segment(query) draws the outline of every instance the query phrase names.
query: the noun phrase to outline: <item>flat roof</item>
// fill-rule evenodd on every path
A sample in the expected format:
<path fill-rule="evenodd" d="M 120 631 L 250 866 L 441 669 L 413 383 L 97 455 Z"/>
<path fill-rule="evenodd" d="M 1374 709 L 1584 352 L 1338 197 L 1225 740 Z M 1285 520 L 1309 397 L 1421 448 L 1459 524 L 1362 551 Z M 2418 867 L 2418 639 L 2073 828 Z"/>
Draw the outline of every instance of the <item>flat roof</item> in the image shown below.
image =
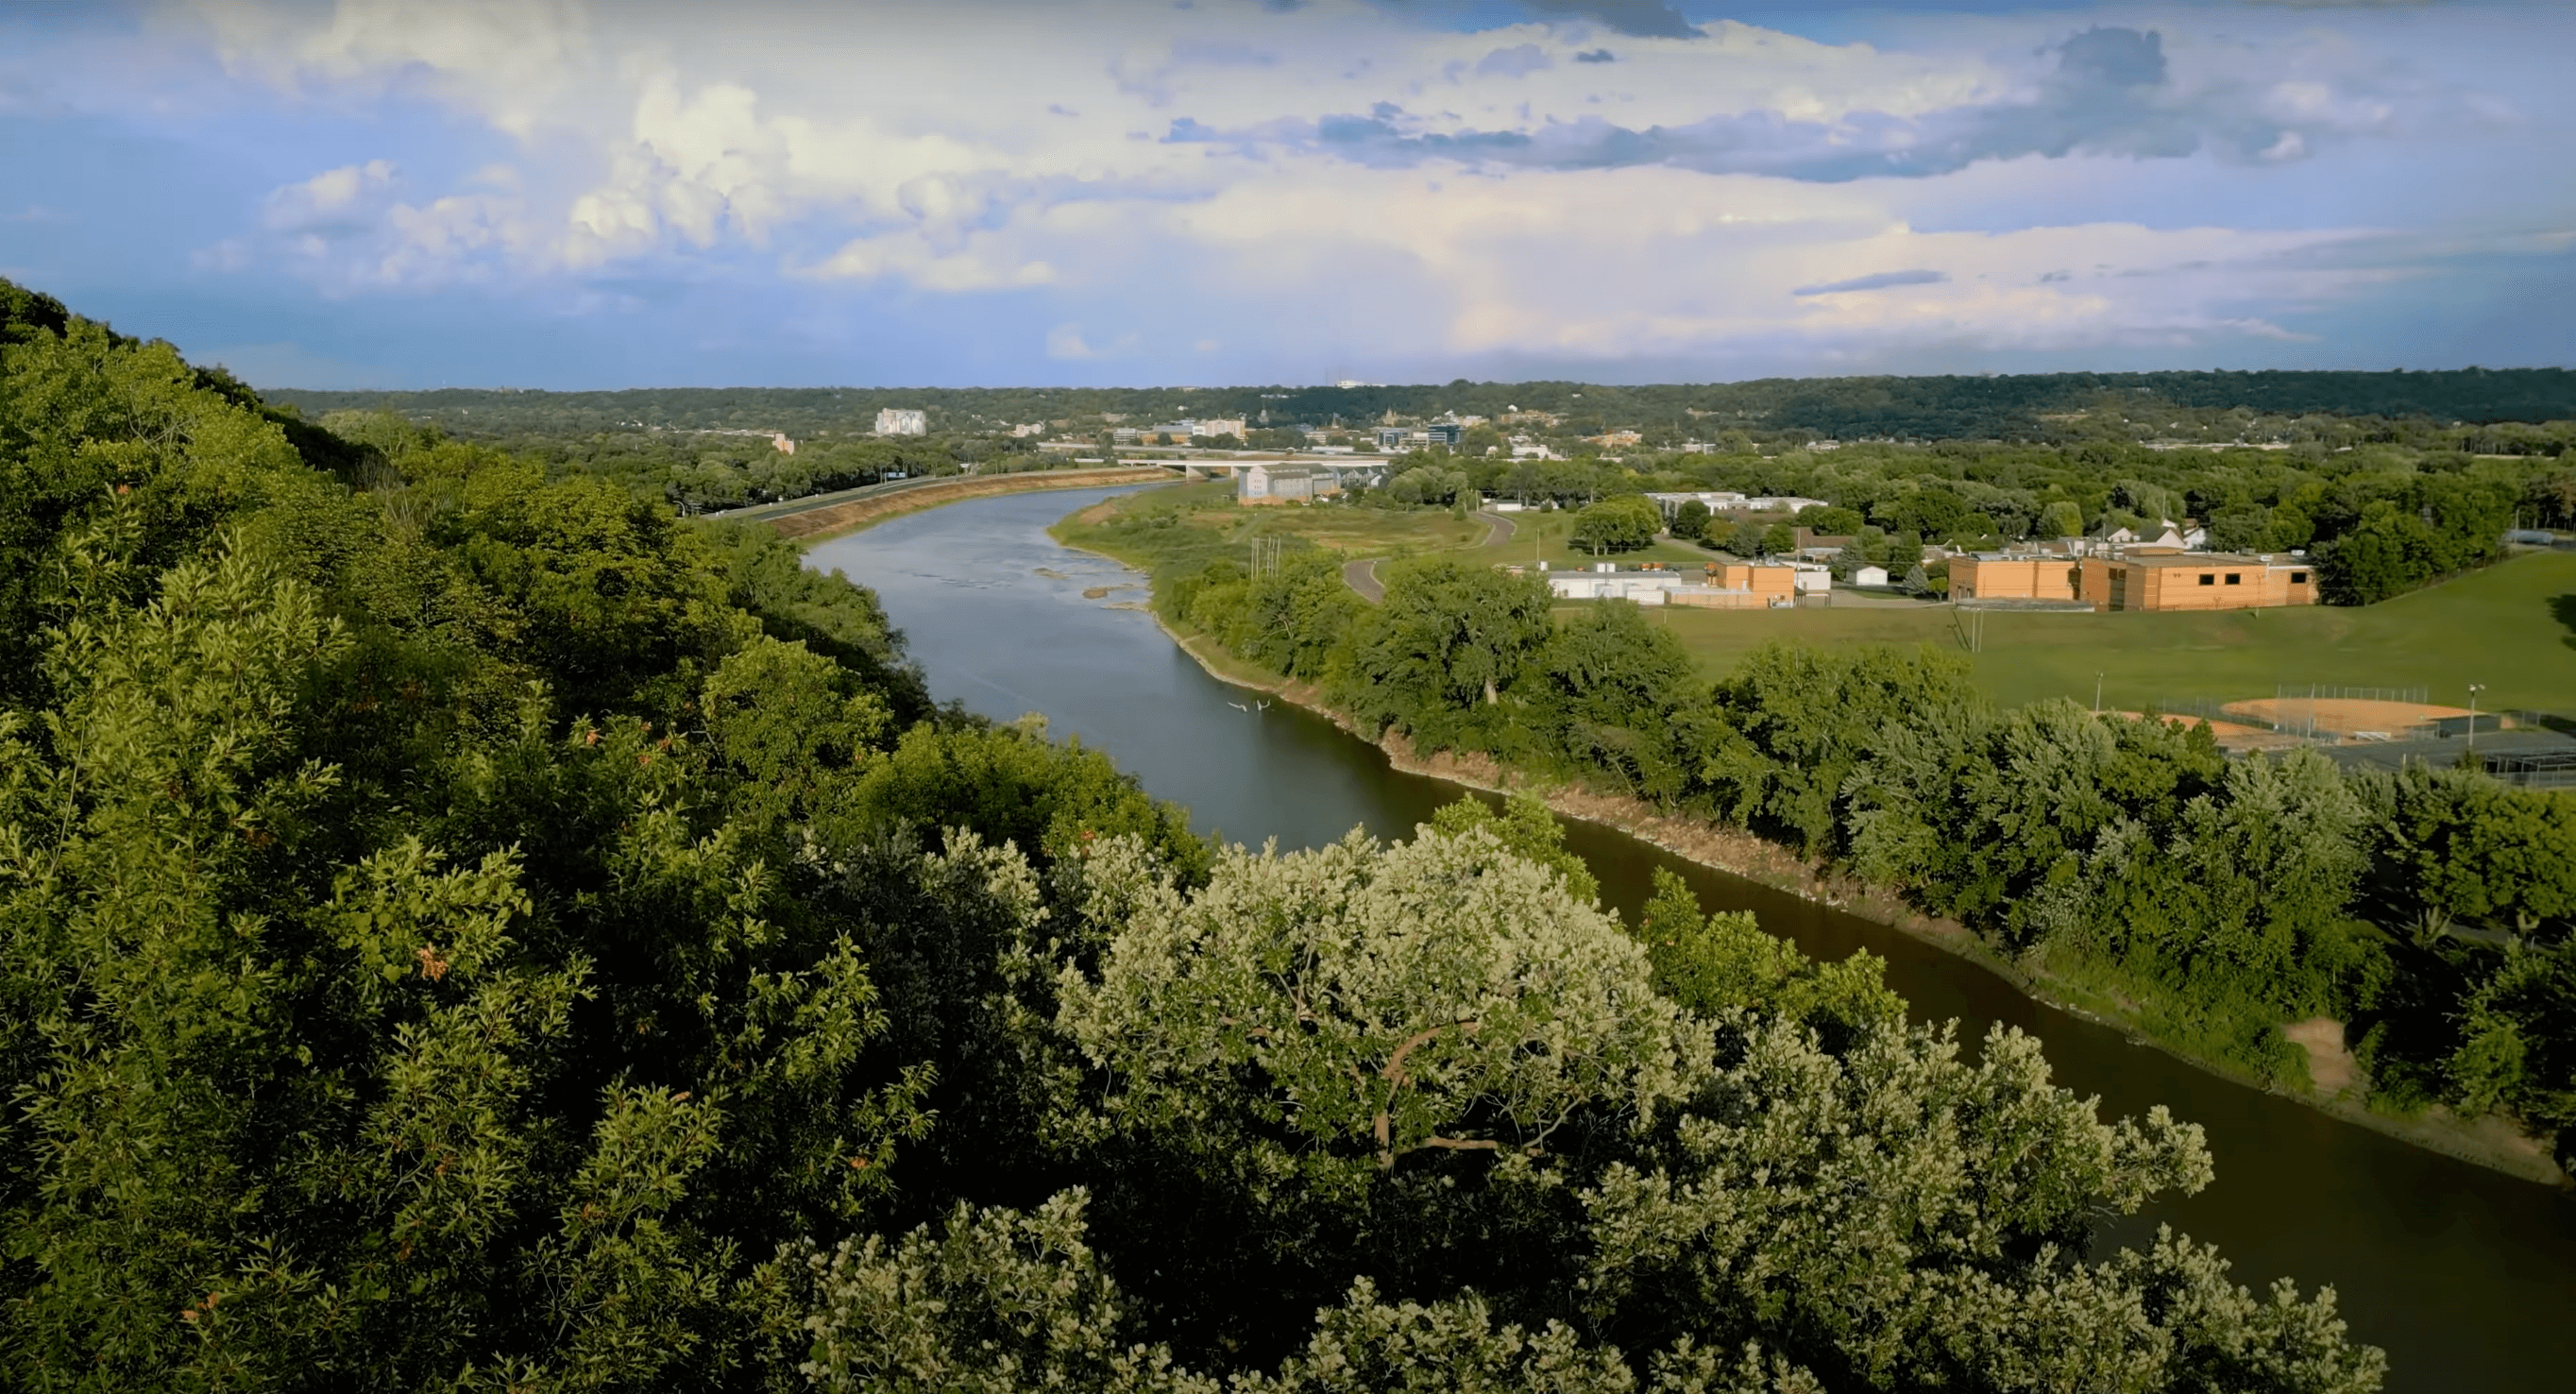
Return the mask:
<path fill-rule="evenodd" d="M 2307 569 L 2313 565 L 2309 559 L 2269 558 L 2231 554 L 2198 553 L 2194 554 L 2164 554 L 2137 556 L 2115 559 L 2146 566 L 2219 569 L 2230 567 L 2245 568 L 2284 568 Z"/>

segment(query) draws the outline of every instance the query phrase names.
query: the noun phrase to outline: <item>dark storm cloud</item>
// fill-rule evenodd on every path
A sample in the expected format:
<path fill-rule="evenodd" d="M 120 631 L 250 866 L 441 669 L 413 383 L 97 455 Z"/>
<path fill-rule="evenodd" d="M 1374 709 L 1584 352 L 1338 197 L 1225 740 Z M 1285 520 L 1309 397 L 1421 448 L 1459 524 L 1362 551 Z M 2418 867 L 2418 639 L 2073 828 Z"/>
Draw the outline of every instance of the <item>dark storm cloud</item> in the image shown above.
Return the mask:
<path fill-rule="evenodd" d="M 2171 101 L 2163 43 L 2156 32 L 2105 26 L 2080 32 L 2054 48 L 2055 65 L 2031 96 L 2018 101 L 1947 109 L 1912 118 L 1863 111 L 1829 123 L 1791 119 L 1773 110 L 1722 114 L 1689 124 L 1632 129 L 1595 116 L 1523 130 L 1430 132 L 1393 104 L 1379 102 L 1369 114 L 1281 120 L 1226 132 L 1186 119 L 1172 123 L 1169 141 L 1242 146 L 1302 145 L 1375 167 L 1398 167 L 1428 159 L 1450 159 L 1538 169 L 1591 169 L 1660 164 L 1715 173 L 1756 173 L 1816 182 L 1941 175 L 1981 161 L 2089 152 L 2148 158 L 2180 158 L 2212 145 L 2235 154 L 2267 150 L 2289 129 L 2256 113 L 2242 98 L 2219 98 L 2188 106 Z"/>

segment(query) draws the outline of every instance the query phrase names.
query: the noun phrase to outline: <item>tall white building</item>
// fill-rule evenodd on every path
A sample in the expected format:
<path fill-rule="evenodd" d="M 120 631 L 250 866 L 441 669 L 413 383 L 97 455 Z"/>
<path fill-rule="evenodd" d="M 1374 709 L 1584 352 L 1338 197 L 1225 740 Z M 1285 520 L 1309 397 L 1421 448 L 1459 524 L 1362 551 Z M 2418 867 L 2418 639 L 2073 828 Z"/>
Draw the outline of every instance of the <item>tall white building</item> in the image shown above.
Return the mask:
<path fill-rule="evenodd" d="M 927 434 L 926 413 L 923 409 L 880 409 L 876 421 L 875 434 L 882 436 L 895 435 L 923 436 Z"/>

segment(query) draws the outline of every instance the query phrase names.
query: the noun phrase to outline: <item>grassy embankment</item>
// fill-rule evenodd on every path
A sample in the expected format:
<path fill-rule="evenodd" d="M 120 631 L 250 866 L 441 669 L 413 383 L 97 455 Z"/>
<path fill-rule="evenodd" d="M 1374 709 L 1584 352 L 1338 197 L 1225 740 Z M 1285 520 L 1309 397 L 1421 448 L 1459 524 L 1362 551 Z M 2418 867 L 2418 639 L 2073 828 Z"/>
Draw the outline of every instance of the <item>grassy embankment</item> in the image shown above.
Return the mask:
<path fill-rule="evenodd" d="M 765 523 L 783 537 L 804 546 L 857 531 L 892 517 L 969 498 L 1021 492 L 1148 483 L 1170 476 L 1158 468 L 1110 468 L 1037 471 L 946 479 L 911 487 L 863 491 L 858 496 L 801 507 L 792 505 L 751 511 L 744 520 Z"/>

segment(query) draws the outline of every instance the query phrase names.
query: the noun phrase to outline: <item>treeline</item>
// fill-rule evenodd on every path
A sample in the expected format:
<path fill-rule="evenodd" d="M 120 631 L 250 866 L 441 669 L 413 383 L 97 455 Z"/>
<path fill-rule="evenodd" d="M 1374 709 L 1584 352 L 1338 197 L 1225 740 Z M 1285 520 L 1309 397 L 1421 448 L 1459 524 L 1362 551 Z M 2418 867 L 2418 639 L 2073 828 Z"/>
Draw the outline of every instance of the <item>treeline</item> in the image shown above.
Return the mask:
<path fill-rule="evenodd" d="M 1362 838 L 1291 856 L 1211 848 L 1096 753 L 936 707 L 873 598 L 760 530 L 682 521 L 611 482 L 430 434 L 347 440 L 209 382 L 169 350 L 0 299 L 0 1221 L 0 1369 L 25 1388 L 1294 1391 L 1538 1387 L 1578 1394 L 1777 1394 L 1932 1387 L 2370 1391 L 2383 1366 L 2320 1298 L 2248 1292 L 2213 1250 L 2167 1232 L 2144 1251 L 2093 1252 L 2096 1220 L 2211 1179 L 2200 1131 L 2160 1110 L 2113 1122 L 2051 1082 L 2035 1041 L 1999 1029 L 1969 1063 L 1947 1030 L 1908 1025 L 1867 957 L 1823 966 L 1668 883 L 1640 927 L 1605 914 L 1542 809 L 1461 804 L 1395 847 Z"/>
<path fill-rule="evenodd" d="M 1827 505 L 1795 520 L 1820 534 L 1857 537 L 1851 555 L 1902 572 L 1917 562 L 1926 543 L 1983 551 L 2017 540 L 2108 535 L 2124 528 L 2152 538 L 2167 523 L 2199 522 L 2213 550 L 2312 553 L 2329 601 L 2367 604 L 2499 558 L 2505 532 L 2512 527 L 2576 527 L 2576 465 L 2543 457 L 2492 459 L 2382 447 L 2340 454 L 2162 451 L 2114 445 L 1962 447 L 1861 447 L 1820 454 L 1798 451 L 1771 457 L 1664 455 L 1619 465 L 1593 457 L 1556 461 L 1418 453 L 1398 459 L 1386 489 L 1358 491 L 1352 501 L 1363 506 L 1442 505 L 1472 494 L 1546 507 L 1585 508 L 1651 491 L 1716 491 L 1822 500 Z M 1720 536 L 1722 545 L 1759 546 L 1762 531 L 1786 516 L 1761 519 L 1750 537 Z"/>
<path fill-rule="evenodd" d="M 2260 371 L 1768 379 L 1743 383 L 1624 386 L 1558 381 L 1350 387 L 1250 386 L 1211 388 L 675 388 L 596 392 L 460 389 L 412 392 L 271 390 L 268 399 L 315 416 L 342 410 L 386 410 L 451 429 L 479 433 L 584 434 L 641 426 L 866 432 L 881 407 L 925 409 L 935 430 L 969 430 L 1010 424 L 1117 417 L 1139 427 L 1183 418 L 1238 417 L 1272 426 L 1371 426 L 1389 412 L 1405 418 L 1542 414 L 1600 429 L 1671 430 L 1699 440 L 1718 432 L 1795 433 L 1842 440 L 2053 440 L 2069 436 L 2069 419 L 2102 412 L 2151 419 L 2161 435 L 2173 424 L 2154 409 L 2292 419 L 2318 416 L 2375 419 L 2383 433 L 2399 422 L 2494 424 L 2576 421 L 2576 374 L 2562 368 L 2470 369 L 2425 372 Z"/>
<path fill-rule="evenodd" d="M 2466 769 L 2344 774 L 2312 752 L 2228 759 L 2202 727 L 2101 716 L 2064 701 L 2001 711 L 1976 692 L 1955 655 L 1768 645 L 1714 684 L 1698 680 L 1680 643 L 1628 601 L 1592 604 L 1560 622 L 1541 581 L 1443 560 L 1383 564 L 1384 604 L 1363 604 L 1342 582 L 1336 555 L 1300 550 L 1255 573 L 1205 540 L 1208 529 L 1166 524 L 1189 500 L 1147 496 L 1075 539 L 1155 566 L 1157 606 L 1167 618 L 1274 672 L 1313 684 L 1369 732 L 1401 731 L 1420 749 L 1481 752 L 1540 780 L 1573 780 L 1758 833 L 1971 927 L 1996 954 L 2189 1050 L 2270 1081 L 2304 1082 L 2305 1057 L 2278 1028 L 2316 1014 L 2342 1019 L 2370 1071 L 2372 1106 L 2410 1114 L 2438 1101 L 2468 1115 L 2501 1111 L 2576 1159 L 2576 797 L 2511 789 Z"/>

